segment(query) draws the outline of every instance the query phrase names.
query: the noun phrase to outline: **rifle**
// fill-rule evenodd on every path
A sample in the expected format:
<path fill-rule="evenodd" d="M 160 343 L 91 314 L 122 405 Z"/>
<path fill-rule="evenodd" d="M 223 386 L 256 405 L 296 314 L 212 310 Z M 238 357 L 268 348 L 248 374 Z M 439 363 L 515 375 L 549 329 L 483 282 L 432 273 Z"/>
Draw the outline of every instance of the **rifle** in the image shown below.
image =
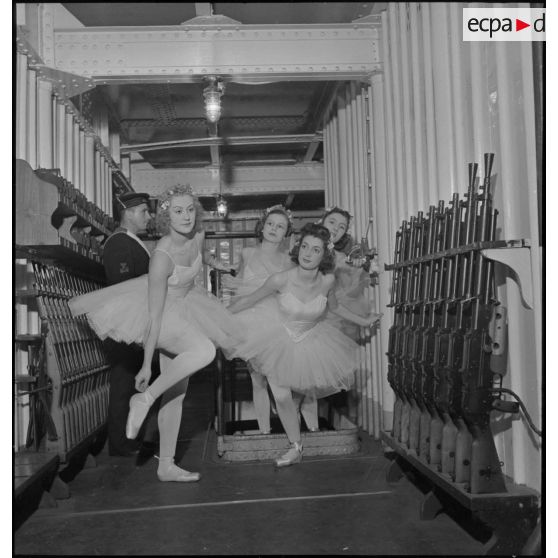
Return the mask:
<path fill-rule="evenodd" d="M 457 252 L 455 259 L 456 272 L 461 277 L 459 282 L 456 277 L 452 282 L 451 303 L 456 303 L 456 316 L 448 338 L 448 357 L 444 372 L 447 382 L 443 388 L 442 396 L 449 411 L 457 424 L 457 432 L 453 429 L 447 435 L 442 471 L 450 476 L 457 482 L 461 482 L 469 476 L 471 438 L 470 433 L 462 417 L 460 400 L 462 385 L 460 370 L 463 355 L 464 337 L 466 329 L 465 321 L 471 299 L 473 287 L 474 251 Z M 464 222 L 460 224 L 459 238 L 457 243 L 458 247 L 471 245 L 476 240 L 477 220 L 477 209 L 478 197 L 475 191 L 477 169 L 479 165 L 471 163 L 469 167 L 469 179 L 468 190 L 466 195 L 467 201 L 461 203 L 460 210 L 465 209 L 465 215 Z"/>
<path fill-rule="evenodd" d="M 428 398 L 431 388 L 431 380 L 426 374 L 421 363 L 425 360 L 426 340 L 425 335 L 429 327 L 429 310 L 433 294 L 433 282 L 434 260 L 430 259 L 423 267 L 422 289 L 419 324 L 414 333 L 411 351 L 412 355 L 411 362 L 414 372 L 414 380 L 413 393 L 416 399 L 420 412 L 418 419 L 418 432 L 417 451 L 419 458 L 426 462 L 429 452 L 429 443 L 432 402 Z M 430 205 L 427 223 L 427 236 L 424 246 L 425 253 L 430 254 L 434 253 L 438 220 L 436 212 L 436 206 Z M 414 445 L 415 439 L 410 442 Z"/>
<path fill-rule="evenodd" d="M 455 462 L 457 451 L 458 439 L 460 431 L 467 430 L 463 421 L 458 407 L 454 406 L 455 398 L 455 393 L 459 393 L 461 388 L 457 371 L 460 365 L 461 353 L 460 349 L 462 313 L 455 315 L 456 303 L 460 302 L 459 311 L 463 310 L 463 298 L 465 282 L 461 281 L 461 291 L 457 293 L 458 275 L 467 276 L 464 271 L 465 257 L 459 253 L 447 259 L 447 280 L 443 312 L 443 322 L 438 334 L 438 342 L 441 359 L 439 366 L 438 404 L 445 420 L 442 436 L 441 472 L 455 479 Z M 460 204 L 458 195 L 454 194 L 452 201 L 451 220 L 451 228 L 449 248 L 458 249 L 461 244 L 461 234 L 462 230 L 461 213 L 464 204 Z M 476 209 L 474 205 L 472 210 L 470 205 L 475 203 L 474 187 L 476 182 L 477 164 L 469 164 L 469 175 L 468 201 L 465 206 L 467 210 L 465 220 L 467 224 Z M 466 447 L 461 445 L 462 459 L 467 463 L 467 458 L 463 451 Z M 469 233 L 466 224 L 465 237 Z"/>
<path fill-rule="evenodd" d="M 414 266 L 411 262 L 413 258 L 416 249 L 417 229 L 417 218 L 413 216 L 410 219 L 410 227 L 408 248 L 405 254 L 405 262 L 404 273 L 406 278 L 403 298 L 401 299 L 400 304 L 403 310 L 402 315 L 402 327 L 398 329 L 396 341 L 396 354 L 395 356 L 396 366 L 400 380 L 401 394 L 403 403 L 401 417 L 401 431 L 399 441 L 403 444 L 407 444 L 409 435 L 409 424 L 411 408 L 412 403 L 410 398 L 410 394 L 406 391 L 407 384 L 406 379 L 406 368 L 405 364 L 406 348 L 409 330 L 412 322 L 411 315 L 411 306 L 409 303 L 415 279 Z"/>
<path fill-rule="evenodd" d="M 463 416 L 472 436 L 469 490 L 474 494 L 507 492 L 490 425 L 490 412 L 494 401 L 493 386 L 493 375 L 490 369 L 490 357 L 492 341 L 489 334 L 489 326 L 495 302 L 493 288 L 492 264 L 477 254 L 477 270 L 474 296 L 472 298 L 471 321 L 464 338 L 462 366 L 459 371 L 462 377 L 463 385 L 462 402 Z M 493 210 L 491 205 L 490 178 L 493 161 L 493 154 L 485 154 L 485 173 L 482 198 L 483 206 L 480 217 L 480 241 L 495 241 L 497 210 Z"/>
<path fill-rule="evenodd" d="M 421 409 L 418 401 L 420 397 L 416 390 L 417 382 L 417 370 L 414 364 L 416 349 L 417 332 L 420 322 L 424 276 L 423 269 L 423 263 L 420 258 L 424 255 L 425 247 L 428 243 L 425 231 L 427 231 L 426 223 L 423 217 L 423 212 L 419 210 L 416 223 L 417 233 L 415 240 L 415 247 L 411 266 L 413 271 L 412 292 L 411 299 L 408 304 L 410 317 L 409 326 L 405 331 L 404 348 L 405 392 L 411 404 L 409 423 L 408 448 L 418 453 L 420 418 Z"/>
<path fill-rule="evenodd" d="M 390 303 L 388 306 L 394 308 L 394 318 L 393 323 L 389 330 L 388 341 L 388 372 L 387 376 L 396 398 L 394 403 L 392 436 L 396 439 L 400 438 L 401 426 L 402 398 L 399 386 L 399 379 L 397 373 L 395 358 L 396 342 L 397 331 L 401 324 L 401 308 L 399 304 L 402 286 L 402 268 L 395 267 L 393 271 Z M 406 220 L 402 225 L 401 230 L 396 233 L 394 257 L 394 265 L 403 261 L 404 246 L 403 244 L 405 239 L 404 232 L 406 228 Z"/>
<path fill-rule="evenodd" d="M 430 427 L 430 444 L 429 448 L 430 464 L 440 466 L 443 429 L 447 421 L 447 416 L 440 407 L 438 398 L 439 386 L 441 381 L 440 372 L 440 364 L 446 356 L 440 351 L 439 338 L 439 332 L 443 325 L 442 308 L 443 299 L 442 295 L 447 282 L 445 257 L 435 257 L 434 290 L 435 295 L 431 305 L 433 316 L 432 322 L 433 326 L 429 331 L 429 340 L 431 353 L 427 356 L 431 359 L 429 363 L 431 378 L 431 386 L 430 399 L 435 412 Z M 448 218 L 449 212 L 444 209 L 444 202 L 440 200 L 437 215 L 439 222 L 435 250 L 438 254 L 446 248 L 447 240 L 447 234 L 449 222 Z"/>

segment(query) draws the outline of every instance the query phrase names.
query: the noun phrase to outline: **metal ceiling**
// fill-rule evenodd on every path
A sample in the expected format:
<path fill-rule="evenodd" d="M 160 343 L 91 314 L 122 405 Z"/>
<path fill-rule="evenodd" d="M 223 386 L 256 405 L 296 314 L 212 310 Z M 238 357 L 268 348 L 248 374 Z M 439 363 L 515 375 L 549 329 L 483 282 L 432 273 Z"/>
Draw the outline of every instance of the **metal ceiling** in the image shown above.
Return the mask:
<path fill-rule="evenodd" d="M 303 162 L 319 162 L 323 160 L 321 135 L 324 112 L 337 86 L 337 82 L 290 81 L 261 84 L 244 84 L 227 82 L 222 100 L 222 116 L 217 126 L 209 125 L 205 119 L 202 95 L 204 84 L 200 78 L 200 83 L 131 83 L 100 85 L 92 92 L 75 100 L 84 111 L 100 104 L 107 107 L 113 129 L 120 130 L 122 152 L 135 154 L 135 160 L 146 162 L 156 169 L 197 168 L 211 165 L 221 167 L 225 182 L 228 168 L 235 166 L 260 165 L 292 165 Z M 62 5 L 86 26 L 120 26 L 177 25 L 197 17 L 223 15 L 244 24 L 316 24 L 347 23 L 375 12 L 380 6 L 374 3 L 330 2 L 308 3 L 183 3 L 67 3 Z M 316 209 L 323 206 L 323 192 L 316 192 L 314 197 L 307 192 L 293 199 L 293 209 L 298 205 L 303 209 Z M 271 201 L 262 197 L 253 200 L 237 201 L 240 206 L 252 204 L 265 206 Z"/>
<path fill-rule="evenodd" d="M 298 24 L 316 24 L 349 23 L 358 18 L 377 12 L 383 4 L 371 2 L 366 3 L 354 2 L 314 2 L 310 3 L 288 2 L 275 3 L 271 2 L 225 3 L 206 4 L 186 2 L 164 3 L 95 3 L 63 3 L 62 5 L 86 26 L 139 26 L 178 25 L 199 15 L 210 6 L 213 13 L 229 17 L 243 24 L 277 24 L 281 25 Z"/>

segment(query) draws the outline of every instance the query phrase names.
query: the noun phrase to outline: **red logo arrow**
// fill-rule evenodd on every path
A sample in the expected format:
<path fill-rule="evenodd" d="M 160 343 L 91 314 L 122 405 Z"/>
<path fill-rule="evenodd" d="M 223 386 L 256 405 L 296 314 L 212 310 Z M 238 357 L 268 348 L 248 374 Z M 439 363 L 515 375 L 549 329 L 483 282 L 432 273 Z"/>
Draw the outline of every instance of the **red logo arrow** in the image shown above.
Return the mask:
<path fill-rule="evenodd" d="M 524 29 L 530 26 L 531 25 L 521 20 L 516 18 L 516 31 L 519 31 Z"/>

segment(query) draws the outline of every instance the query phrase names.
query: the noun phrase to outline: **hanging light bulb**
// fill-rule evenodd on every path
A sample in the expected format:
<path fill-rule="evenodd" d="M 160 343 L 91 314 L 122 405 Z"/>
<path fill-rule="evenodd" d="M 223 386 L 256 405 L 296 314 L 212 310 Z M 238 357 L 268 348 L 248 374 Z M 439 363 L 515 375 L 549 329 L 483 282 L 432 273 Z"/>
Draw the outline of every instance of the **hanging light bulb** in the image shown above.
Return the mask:
<path fill-rule="evenodd" d="M 226 200 L 222 197 L 220 196 L 217 201 L 217 213 L 219 217 L 224 218 L 227 216 L 228 210 L 228 206 Z"/>
<path fill-rule="evenodd" d="M 209 84 L 208 86 L 204 88 L 203 93 L 205 104 L 206 117 L 209 122 L 214 123 L 218 122 L 221 115 L 221 97 L 224 92 L 224 84 L 215 77 L 208 78 Z"/>

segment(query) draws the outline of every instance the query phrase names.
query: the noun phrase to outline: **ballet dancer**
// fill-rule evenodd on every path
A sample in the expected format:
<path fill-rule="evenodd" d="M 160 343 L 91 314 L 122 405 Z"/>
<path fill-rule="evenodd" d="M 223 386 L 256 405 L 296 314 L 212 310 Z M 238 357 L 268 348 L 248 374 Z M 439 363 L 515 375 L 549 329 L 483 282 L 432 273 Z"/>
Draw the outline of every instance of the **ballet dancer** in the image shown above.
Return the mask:
<path fill-rule="evenodd" d="M 258 242 L 256 246 L 243 248 L 240 258 L 236 277 L 232 278 L 228 277 L 224 282 L 225 286 L 233 290 L 236 296 L 242 296 L 253 292 L 262 285 L 270 275 L 293 267 L 294 265 L 284 245 L 284 240 L 293 232 L 290 212 L 283 205 L 276 205 L 267 209 L 255 227 L 255 236 Z M 271 408 L 267 380 L 255 367 L 253 361 L 247 361 L 238 346 L 233 352 L 224 352 L 227 359 L 238 358 L 246 360 L 252 383 L 254 409 L 260 433 L 267 434 L 271 433 L 270 416 Z M 252 331 L 256 332 L 278 318 L 279 313 L 276 301 L 271 296 L 255 305 L 237 314 L 237 318 L 242 323 L 246 338 L 250 336 Z"/>
<path fill-rule="evenodd" d="M 186 392 L 189 376 L 211 363 L 216 355 L 215 344 L 225 348 L 233 348 L 239 341 L 240 329 L 236 320 L 215 297 L 193 283 L 204 263 L 223 271 L 229 270 L 204 248 L 204 236 L 201 205 L 189 186 L 176 186 L 160 195 L 157 225 L 163 235 L 153 252 L 150 262 L 149 274 L 71 299 L 70 306 L 74 315 L 85 313 L 91 326 L 101 338 L 110 337 L 117 341 L 141 343 L 144 348 L 143 364 L 135 379 L 136 390 L 142 392 L 131 396 L 125 435 L 132 440 L 136 437 L 150 407 L 158 397 L 162 396 L 158 419 L 160 435 L 160 448 L 157 474 L 160 481 L 194 482 L 199 480 L 200 474 L 182 469 L 173 464 L 182 413 L 182 403 Z M 155 349 L 159 349 L 161 356 L 161 374 L 150 386 L 151 361 Z"/>
<path fill-rule="evenodd" d="M 344 318 L 364 327 L 375 322 L 381 317 L 375 314 L 362 317 L 337 304 L 334 292 L 335 280 L 333 273 L 335 259 L 329 231 L 319 224 L 308 224 L 303 227 L 298 241 L 291 252 L 294 268 L 271 275 L 261 287 L 251 294 L 236 299 L 228 308 L 233 313 L 239 312 L 272 295 L 276 297 L 282 318 L 269 324 L 267 328 L 254 332 L 242 342 L 240 351 L 248 358 L 254 361 L 262 374 L 266 376 L 275 399 L 279 416 L 291 445 L 290 449 L 281 457 L 274 462 L 277 467 L 284 467 L 301 461 L 303 452 L 297 406 L 293 398 L 293 392 L 314 398 L 323 397 L 351 387 L 357 365 L 357 344 L 330 324 L 321 319 L 327 307 Z"/>
<path fill-rule="evenodd" d="M 334 272 L 336 280 L 335 294 L 339 304 L 357 314 L 364 317 L 371 312 L 371 305 L 366 295 L 366 290 L 370 283 L 369 270 L 349 265 L 346 261 L 346 257 L 354 246 L 354 242 L 348 231 L 351 219 L 350 213 L 338 207 L 332 207 L 327 210 L 319 222 L 329 230 L 335 253 L 335 268 Z M 348 336 L 358 342 L 360 336 L 359 326 L 329 311 L 326 319 Z M 373 258 L 370 268 L 374 271 L 379 271 L 377 261 Z"/>

